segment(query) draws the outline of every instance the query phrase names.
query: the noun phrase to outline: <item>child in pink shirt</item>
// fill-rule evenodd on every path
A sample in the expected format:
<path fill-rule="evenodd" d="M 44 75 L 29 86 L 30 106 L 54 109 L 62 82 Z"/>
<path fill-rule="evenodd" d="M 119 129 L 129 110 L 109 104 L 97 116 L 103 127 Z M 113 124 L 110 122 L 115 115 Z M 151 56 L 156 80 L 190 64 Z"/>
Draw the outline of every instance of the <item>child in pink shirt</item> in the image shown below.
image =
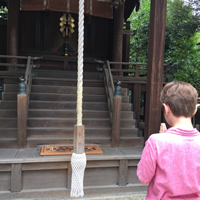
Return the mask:
<path fill-rule="evenodd" d="M 164 115 L 167 122 L 171 127 L 167 130 L 165 125 L 161 124 L 160 133 L 151 135 L 145 144 L 141 159 L 138 164 L 137 175 L 141 183 L 145 184 L 149 184 L 146 199 L 149 200 L 182 200 L 186 199 L 191 200 L 195 199 L 200 199 L 200 134 L 197 130 L 193 128 L 191 120 L 192 116 L 197 112 L 197 102 L 198 94 L 195 88 L 188 83 L 182 82 L 171 82 L 166 84 L 161 93 L 161 101 L 164 111 Z"/>

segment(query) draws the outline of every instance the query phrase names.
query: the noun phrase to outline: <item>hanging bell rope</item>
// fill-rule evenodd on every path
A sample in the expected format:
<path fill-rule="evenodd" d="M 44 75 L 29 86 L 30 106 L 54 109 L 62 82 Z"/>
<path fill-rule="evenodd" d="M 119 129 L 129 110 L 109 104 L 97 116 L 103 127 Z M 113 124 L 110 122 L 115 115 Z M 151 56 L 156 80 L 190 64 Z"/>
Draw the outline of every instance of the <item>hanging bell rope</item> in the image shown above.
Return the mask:
<path fill-rule="evenodd" d="M 82 107 L 83 89 L 83 60 L 84 42 L 84 0 L 79 0 L 79 16 L 78 33 L 78 74 L 77 91 L 77 125 L 82 125 Z"/>
<path fill-rule="evenodd" d="M 86 156 L 84 152 L 85 147 L 84 143 L 85 139 L 84 136 L 84 127 L 82 124 L 82 110 L 83 88 L 83 62 L 84 40 L 84 0 L 79 0 L 79 12 L 78 33 L 78 67 L 77 88 L 77 124 L 74 128 L 74 152 L 72 155 L 71 161 L 72 171 L 72 176 L 71 189 L 70 196 L 73 197 L 83 197 L 84 195 L 83 187 L 84 173 L 86 165 Z"/>

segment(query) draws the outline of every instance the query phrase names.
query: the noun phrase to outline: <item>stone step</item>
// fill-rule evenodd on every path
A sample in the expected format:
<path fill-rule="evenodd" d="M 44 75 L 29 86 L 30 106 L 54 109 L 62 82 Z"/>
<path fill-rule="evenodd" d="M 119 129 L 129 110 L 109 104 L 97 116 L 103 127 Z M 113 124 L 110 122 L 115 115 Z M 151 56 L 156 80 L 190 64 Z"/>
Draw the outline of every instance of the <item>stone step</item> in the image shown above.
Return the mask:
<path fill-rule="evenodd" d="M 59 86 L 45 85 L 45 87 L 42 86 L 44 85 L 32 85 L 31 92 L 36 93 L 53 93 L 76 94 L 77 92 L 77 87 L 75 86 Z M 83 94 L 99 94 L 97 95 L 105 94 L 105 90 L 104 87 L 84 87 L 83 90 Z M 4 92 L 18 92 L 18 84 L 4 84 L 3 89 L 4 87 Z M 128 89 L 126 88 L 121 88 L 122 97 L 123 96 L 127 96 L 128 94 Z"/>
<path fill-rule="evenodd" d="M 27 123 L 28 127 L 72 127 L 76 124 L 77 120 L 75 118 L 73 119 L 54 118 L 41 118 L 43 119 L 35 118 L 28 118 L 28 122 Z M 106 119 L 83 119 L 83 123 L 85 126 L 94 127 L 100 127 L 98 128 L 105 127 L 111 127 L 110 120 L 105 118 Z"/>
<path fill-rule="evenodd" d="M 4 84 L 13 84 L 18 85 L 20 76 L 16 78 L 16 77 L 11 78 L 13 77 L 4 78 Z"/>
<path fill-rule="evenodd" d="M 73 137 L 74 131 L 74 126 L 70 126 L 72 127 L 60 127 L 62 128 L 54 127 L 49 128 L 47 127 L 28 127 L 28 131 L 27 132 L 29 138 L 33 138 L 38 137 L 36 138 L 42 137 L 40 138 L 47 137 Z M 100 127 L 102 128 L 88 127 L 89 126 L 85 127 L 85 136 L 88 137 L 100 137 L 98 136 L 105 137 L 110 137 L 111 135 L 111 128 L 109 127 Z"/>
<path fill-rule="evenodd" d="M 17 128 L 9 128 L 11 127 L 2 128 L 2 127 L 1 125 L 0 132 L 0 138 L 16 138 L 17 136 Z"/>
<path fill-rule="evenodd" d="M 77 114 L 75 110 L 54 110 L 36 109 L 29 109 L 29 111 L 28 116 L 30 117 L 39 118 L 43 118 L 47 117 L 52 118 L 50 117 L 59 118 L 76 118 Z M 90 110 L 92 111 L 83 111 L 83 118 L 108 118 L 109 116 L 109 112 L 107 111 L 94 111 Z"/>
<path fill-rule="evenodd" d="M 0 126 L 2 128 L 16 128 L 17 126 L 17 118 L 0 118 L 1 125 Z"/>
<path fill-rule="evenodd" d="M 29 108 L 32 109 L 68 109 L 76 109 L 76 102 L 56 102 L 48 101 L 50 102 L 38 101 L 30 101 Z M 108 106 L 107 103 L 99 103 L 93 102 L 92 104 L 88 102 L 83 102 L 83 110 L 102 110 L 106 111 L 108 110 Z M 132 109 L 132 105 L 128 103 L 122 103 L 122 111 L 131 111 Z M 7 106 L 9 108 L 10 105 L 13 109 L 16 105 L 16 102 L 9 102 L 9 104 L 7 103 L 3 106 Z M 0 103 L 0 108 L 2 107 Z"/>
<path fill-rule="evenodd" d="M 17 116 L 17 110 L 15 109 L 0 109 L 0 118 L 16 118 Z"/>
<path fill-rule="evenodd" d="M 135 128 L 121 127 L 120 130 L 120 137 L 128 138 L 128 137 L 132 138 L 130 137 L 138 137 L 139 135 L 139 130 L 138 129 L 134 127 Z"/>
<path fill-rule="evenodd" d="M 30 109 L 60 109 L 58 110 L 63 109 L 71 109 L 76 110 L 76 102 L 56 102 L 48 101 L 50 102 L 38 101 L 30 101 L 29 106 Z M 84 102 L 83 105 L 83 110 L 100 110 L 107 111 L 108 108 L 107 103 L 92 103 Z"/>
<path fill-rule="evenodd" d="M 32 83 L 34 85 L 46 85 L 63 86 L 77 86 L 77 80 L 75 79 L 64 79 L 48 78 L 33 78 Z M 104 87 L 104 82 L 101 80 L 90 80 L 88 79 L 83 81 L 83 87 Z"/>
<path fill-rule="evenodd" d="M 18 147 L 17 138 L 1 138 L 0 141 L 0 149 L 7 149 L 11 148 L 11 149 L 15 148 L 16 149 L 20 147 Z"/>
<path fill-rule="evenodd" d="M 4 110 L 11 109 L 15 109 L 16 111 L 17 107 L 17 101 L 12 101 L 8 100 L 10 101 L 0 101 L 0 111 L 1 109 Z"/>
<path fill-rule="evenodd" d="M 28 127 L 71 127 L 69 126 L 73 127 L 76 123 L 76 118 L 72 119 L 58 118 L 28 118 Z M 85 126 L 94 127 L 100 127 L 98 128 L 105 127 L 111 127 L 110 119 L 108 118 L 92 118 L 94 119 L 88 118 L 90 119 L 83 119 L 83 123 Z M 123 129 L 123 127 L 130 128 L 134 128 L 135 126 L 135 120 L 132 119 L 132 120 L 127 119 L 125 120 L 122 119 L 120 124 Z"/>
<path fill-rule="evenodd" d="M 17 94 L 18 90 L 18 84 L 4 84 L 3 87 L 3 91 L 6 92 L 16 92 Z"/>
<path fill-rule="evenodd" d="M 142 146 L 143 144 L 143 139 L 139 137 L 134 137 L 136 138 L 130 137 L 120 137 L 120 146 Z"/>
<path fill-rule="evenodd" d="M 73 145 L 73 137 L 59 137 L 61 138 L 55 137 L 47 137 L 43 138 L 39 137 L 31 137 L 27 138 L 27 146 L 31 148 L 33 148 L 44 145 Z M 94 144 L 106 146 L 110 146 L 111 142 L 111 138 L 109 137 L 86 137 L 85 140 L 85 144 Z M 143 141 L 141 138 L 137 137 L 133 137 L 131 138 L 126 138 L 120 139 L 120 145 L 121 147 L 126 146 L 141 146 L 143 145 Z"/>
<path fill-rule="evenodd" d="M 72 127 L 59 127 L 61 128 L 55 127 L 50 127 L 52 128 L 44 127 L 28 127 L 27 133 L 28 137 L 67 137 L 73 137 L 74 131 L 74 126 L 70 126 Z M 111 135 L 111 127 L 100 127 L 102 128 L 91 127 L 85 126 L 85 136 L 88 137 L 99 137 L 97 136 L 106 137 L 110 137 Z M 134 128 L 126 128 L 126 127 L 120 129 L 120 137 L 125 138 L 133 138 L 138 137 L 138 129 Z"/>
<path fill-rule="evenodd" d="M 78 71 L 63 71 L 47 70 L 34 70 L 34 76 L 37 77 L 51 78 L 68 79 L 76 79 L 78 75 L 77 72 Z M 83 75 L 83 79 L 87 79 L 96 80 L 102 79 L 103 74 L 101 73 L 103 72 L 85 72 L 84 70 Z"/>
<path fill-rule="evenodd" d="M 76 102 L 56 102 L 48 101 L 50 102 L 38 101 L 30 101 L 29 104 L 29 108 L 32 109 L 60 109 L 76 109 Z M 108 106 L 107 103 L 95 103 L 83 102 L 83 110 L 104 110 L 104 111 L 108 110 Z M 17 101 L 12 101 L 8 100 L 10 101 L 0 101 L 0 109 L 16 109 L 17 107 Z M 122 103 L 122 111 L 131 111 L 132 109 L 132 105 L 129 103 Z"/>
<path fill-rule="evenodd" d="M 70 117 L 71 118 L 75 118 L 77 115 L 75 110 L 65 110 L 43 109 L 29 109 L 29 113 L 28 116 L 31 117 L 35 117 L 42 118 L 47 117 L 52 118 L 50 117 L 66 118 Z M 108 111 L 104 111 L 100 110 L 100 111 L 87 110 L 83 110 L 83 118 L 109 118 L 109 113 Z M 129 111 L 122 111 L 121 114 L 122 119 L 133 119 L 133 112 Z M 5 112 L 6 114 L 6 109 Z"/>
<path fill-rule="evenodd" d="M 42 93 L 34 93 L 32 92 L 30 96 L 30 100 L 43 101 L 76 101 L 77 99 L 77 94 L 66 94 Z M 84 94 L 83 95 L 83 102 L 107 102 L 107 98 L 105 94 L 100 95 Z M 2 95 L 2 100 L 6 101 L 7 100 L 17 100 L 17 92 L 3 92 Z M 125 103 L 129 103 L 129 97 L 127 96 L 122 96 L 122 102 Z"/>
<path fill-rule="evenodd" d="M 67 137 L 61 138 L 56 138 L 48 137 L 50 138 L 44 137 L 46 138 L 42 138 L 38 137 L 40 138 L 27 138 L 27 146 L 30 148 L 35 148 L 39 146 L 46 145 L 73 145 L 73 137 L 71 138 L 65 138 Z M 99 138 L 100 137 L 96 138 L 85 138 L 85 144 L 95 144 L 99 145 L 110 146 L 111 140 L 110 138 L 103 137 Z"/>
<path fill-rule="evenodd" d="M 77 94 L 77 87 L 75 86 L 57 86 L 45 85 L 45 87 L 42 86 L 44 85 L 32 85 L 32 87 L 31 91 L 34 93 L 50 93 L 67 94 Z M 83 94 L 100 95 L 104 95 L 105 93 L 105 91 L 104 87 L 84 87 L 83 90 Z"/>
<path fill-rule="evenodd" d="M 30 99 L 34 101 L 59 101 L 72 102 L 76 102 L 77 100 L 77 95 L 75 94 L 66 94 L 68 95 L 62 94 L 47 94 L 35 93 L 31 93 Z M 83 102 L 106 102 L 107 100 L 105 95 L 83 95 Z"/>

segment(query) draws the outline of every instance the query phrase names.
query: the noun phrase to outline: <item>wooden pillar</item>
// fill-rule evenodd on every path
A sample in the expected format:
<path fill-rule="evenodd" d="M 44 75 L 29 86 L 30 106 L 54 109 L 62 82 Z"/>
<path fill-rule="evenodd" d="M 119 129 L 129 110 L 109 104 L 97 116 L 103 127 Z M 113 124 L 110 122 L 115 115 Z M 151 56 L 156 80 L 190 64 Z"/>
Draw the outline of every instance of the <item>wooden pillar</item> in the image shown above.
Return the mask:
<path fill-rule="evenodd" d="M 19 148 L 25 148 L 27 144 L 27 122 L 28 104 L 28 98 L 26 94 L 18 94 L 17 99 L 17 116 L 18 114 L 17 121 L 17 136 L 18 144 Z"/>
<path fill-rule="evenodd" d="M 67 181 L 67 189 L 71 189 L 72 173 L 72 167 L 70 162 L 67 163 L 68 168 L 68 172 Z"/>
<path fill-rule="evenodd" d="M 119 172 L 118 185 L 121 186 L 126 186 L 128 183 L 128 160 L 120 160 L 119 163 Z"/>
<path fill-rule="evenodd" d="M 167 0 L 151 0 L 151 8 L 150 23 L 149 46 L 148 61 L 147 84 L 146 102 L 145 123 L 145 127 L 144 136 L 146 141 L 150 135 L 159 131 L 159 128 L 161 120 L 161 113 L 160 98 L 160 94 L 163 84 L 163 65 L 164 55 L 165 37 L 166 15 Z"/>
<path fill-rule="evenodd" d="M 18 47 L 19 23 L 19 12 L 20 4 L 19 0 L 8 0 L 8 13 L 7 30 L 7 53 L 8 55 L 12 55 L 14 56 L 18 55 Z M 17 64 L 17 60 L 15 59 L 10 59 L 9 62 Z M 14 71 L 15 69 L 15 67 L 9 67 L 8 71 Z"/>
<path fill-rule="evenodd" d="M 132 31 L 130 31 L 130 21 L 126 21 L 126 30 L 124 31 L 123 42 L 123 61 L 125 62 L 129 62 L 130 50 L 130 36 L 132 35 Z M 130 66 L 126 65 L 125 64 L 124 68 L 128 68 Z"/>
<path fill-rule="evenodd" d="M 140 128 L 140 106 L 141 90 L 141 85 L 140 83 L 136 83 L 134 84 L 133 95 L 133 110 L 135 113 L 135 118 L 137 121 L 137 128 Z"/>
<path fill-rule="evenodd" d="M 12 164 L 11 173 L 11 192 L 20 192 L 22 189 L 22 167 L 20 162 L 20 164 L 16 163 L 17 164 Z"/>
<path fill-rule="evenodd" d="M 111 147 L 119 147 L 120 139 L 120 129 L 121 113 L 121 107 L 122 97 L 120 96 L 115 96 L 113 99 L 113 107 L 112 124 L 112 136 Z"/>
<path fill-rule="evenodd" d="M 114 17 L 113 22 L 113 42 L 112 59 L 113 61 L 122 62 L 122 58 L 123 44 L 123 31 L 124 13 L 124 3 L 122 2 L 115 8 L 114 9 L 114 14 L 113 12 Z M 121 68 L 121 65 L 113 65 L 113 68 Z"/>
<path fill-rule="evenodd" d="M 85 126 L 83 125 L 75 125 L 74 128 L 74 153 L 79 154 L 83 154 L 85 151 Z"/>

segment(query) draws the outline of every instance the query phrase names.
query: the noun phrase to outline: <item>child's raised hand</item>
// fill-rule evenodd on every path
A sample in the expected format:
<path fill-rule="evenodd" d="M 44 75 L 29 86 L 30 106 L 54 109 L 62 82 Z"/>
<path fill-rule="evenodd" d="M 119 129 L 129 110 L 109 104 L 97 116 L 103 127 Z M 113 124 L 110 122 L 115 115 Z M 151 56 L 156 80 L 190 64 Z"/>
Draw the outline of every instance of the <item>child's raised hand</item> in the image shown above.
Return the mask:
<path fill-rule="evenodd" d="M 166 123 L 165 125 L 165 123 L 161 123 L 160 127 L 160 131 L 158 132 L 163 133 L 167 131 Z"/>

